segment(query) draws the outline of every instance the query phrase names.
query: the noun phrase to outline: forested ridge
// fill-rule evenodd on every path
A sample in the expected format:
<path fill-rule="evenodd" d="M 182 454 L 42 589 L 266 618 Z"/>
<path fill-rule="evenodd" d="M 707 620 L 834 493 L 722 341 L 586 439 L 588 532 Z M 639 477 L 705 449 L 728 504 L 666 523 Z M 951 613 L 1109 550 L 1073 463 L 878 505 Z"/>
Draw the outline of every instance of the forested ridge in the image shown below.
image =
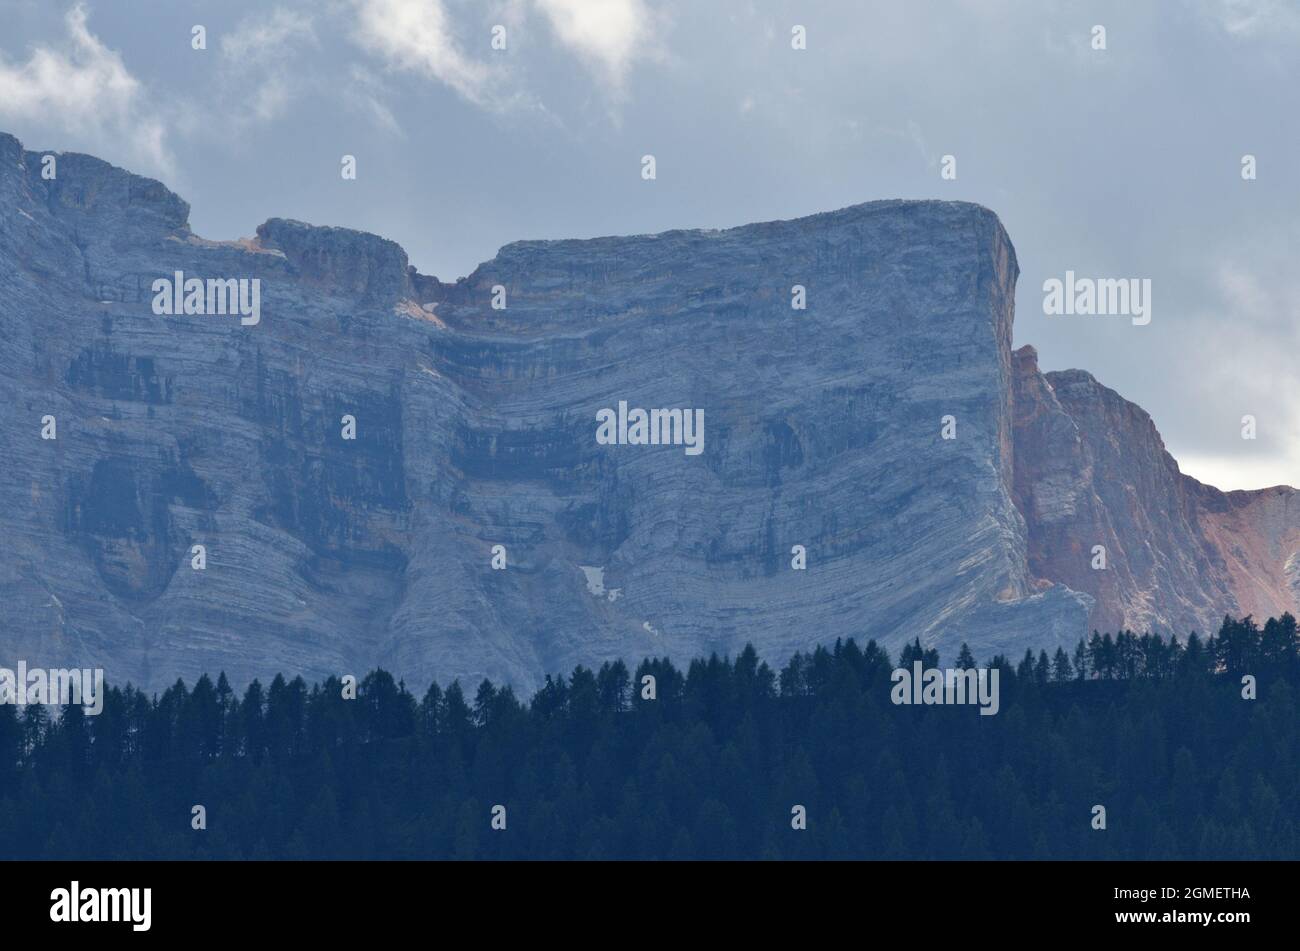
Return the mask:
<path fill-rule="evenodd" d="M 381 669 L 364 676 L 351 700 L 338 678 L 311 685 L 279 676 L 236 695 L 223 675 L 175 685 L 152 698 L 129 686 L 109 688 L 98 717 L 69 705 L 51 722 L 45 707 L 0 705 L 0 858 L 657 858 L 1088 858 L 1295 859 L 1300 821 L 1300 745 L 1297 726 L 1300 649 L 1294 617 L 1227 619 L 1215 636 L 1095 635 L 1075 648 L 987 661 L 999 670 L 1000 710 L 982 717 L 977 706 L 902 706 L 890 702 L 892 658 L 874 642 L 844 641 L 794 657 L 778 672 L 748 648 L 735 658 L 694 659 L 683 672 L 664 660 L 645 660 L 632 672 L 621 662 L 550 678 L 527 703 L 486 681 L 467 694 L 457 682 L 416 694 Z M 915 643 L 901 652 L 897 666 L 939 666 L 940 657 Z M 806 829 L 791 828 L 794 806 L 806 809 Z M 191 828 L 195 805 L 204 806 L 206 829 Z M 492 828 L 493 806 L 504 806 L 505 829 Z M 1106 829 L 1093 829 L 1096 805 L 1105 807 Z M 1245 675 L 1253 677 L 1257 699 L 1243 699 Z M 952 665 L 975 666 L 966 649 Z"/>

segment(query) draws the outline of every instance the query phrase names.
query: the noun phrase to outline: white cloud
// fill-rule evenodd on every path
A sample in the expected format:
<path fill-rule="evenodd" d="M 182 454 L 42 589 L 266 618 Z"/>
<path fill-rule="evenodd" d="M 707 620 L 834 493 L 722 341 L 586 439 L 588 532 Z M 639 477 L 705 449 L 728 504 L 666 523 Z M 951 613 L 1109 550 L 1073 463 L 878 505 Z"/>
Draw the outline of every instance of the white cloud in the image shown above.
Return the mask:
<path fill-rule="evenodd" d="M 643 0 L 536 0 L 538 7 L 547 19 L 559 40 L 582 57 L 610 82 L 615 91 L 620 88 L 632 63 L 652 53 L 656 26 Z"/>
<path fill-rule="evenodd" d="M 1209 10 L 1211 16 L 1223 30 L 1235 36 L 1250 37 L 1300 31 L 1300 10 L 1292 0 L 1210 0 Z"/>
<path fill-rule="evenodd" d="M 345 100 L 349 106 L 365 115 L 378 126 L 394 136 L 404 137 L 404 133 L 395 115 L 385 102 L 387 95 L 381 80 L 363 67 L 355 64 L 350 69 L 351 82 L 346 85 Z"/>
<path fill-rule="evenodd" d="M 1300 344 L 1300 282 L 1286 276 L 1286 262 L 1297 237 L 1294 228 L 1262 229 L 1252 241 L 1223 247 L 1205 261 L 1202 270 L 1209 278 L 1201 311 L 1188 326 L 1194 335 L 1186 355 L 1188 388 L 1197 394 L 1192 404 L 1204 419 L 1198 440 L 1173 452 L 1183 471 L 1222 489 L 1259 488 L 1280 484 L 1300 486 L 1300 406 L 1292 399 L 1286 383 L 1294 377 L 1293 356 Z M 1257 439 L 1240 439 L 1240 418 L 1248 414 L 1258 418 Z"/>
<path fill-rule="evenodd" d="M 10 63 L 0 53 L 0 116 L 20 120 L 34 120 L 89 137 L 97 148 L 113 151 L 125 141 L 131 154 L 129 158 L 170 174 L 174 162 L 167 147 L 164 123 L 146 110 L 146 97 L 140 82 L 129 72 L 118 53 L 107 48 L 88 28 L 86 8 L 78 3 L 65 16 L 67 36 L 61 47 L 37 46 L 26 63 Z"/>
<path fill-rule="evenodd" d="M 1235 455 L 1207 455 L 1185 454 L 1177 456 L 1180 471 L 1204 483 L 1225 491 L 1242 490 L 1255 490 L 1281 485 L 1300 486 L 1300 455 L 1271 455 L 1252 458 L 1239 453 Z"/>
<path fill-rule="evenodd" d="M 471 102 L 483 105 L 490 104 L 489 72 L 484 64 L 465 56 L 452 39 L 449 18 L 441 0 L 355 0 L 356 14 L 353 37 L 360 45 L 383 58 L 391 68 L 423 74 L 447 84 Z"/>
<path fill-rule="evenodd" d="M 222 75 L 227 98 L 237 103 L 235 119 L 270 121 L 283 115 L 307 83 L 306 74 L 294 56 L 300 47 L 318 45 L 311 20 L 307 16 L 278 7 L 269 16 L 262 14 L 247 18 L 221 40 Z"/>
<path fill-rule="evenodd" d="M 629 69 L 637 61 L 662 55 L 655 43 L 662 17 L 652 13 L 644 0 L 505 0 L 488 15 L 471 3 L 459 3 L 454 0 L 348 0 L 350 38 L 367 51 L 379 57 L 388 69 L 419 74 L 446 84 L 471 103 L 495 110 L 526 107 L 545 113 L 534 95 L 520 87 L 507 58 L 487 53 L 490 35 L 484 23 L 507 23 L 512 50 L 517 36 L 529 37 L 527 9 L 540 14 L 540 23 L 551 31 L 561 47 L 575 56 L 604 83 L 606 92 L 619 98 Z M 482 59 L 468 54 L 456 38 L 459 29 L 481 30 Z M 535 34 L 519 48 L 527 49 Z"/>
<path fill-rule="evenodd" d="M 310 19 L 305 15 L 278 7 L 269 17 L 261 16 L 251 17 L 242 22 L 236 30 L 221 39 L 222 56 L 246 64 L 263 64 L 279 60 L 297 43 L 305 41 L 315 44 L 315 33 Z"/>

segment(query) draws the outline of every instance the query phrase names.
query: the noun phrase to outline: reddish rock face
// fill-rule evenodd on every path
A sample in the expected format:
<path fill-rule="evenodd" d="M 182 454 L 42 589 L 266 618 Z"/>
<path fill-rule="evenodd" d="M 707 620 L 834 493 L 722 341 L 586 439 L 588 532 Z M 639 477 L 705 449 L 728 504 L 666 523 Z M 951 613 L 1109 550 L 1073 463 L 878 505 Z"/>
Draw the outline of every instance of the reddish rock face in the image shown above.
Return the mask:
<path fill-rule="evenodd" d="M 1181 473 L 1148 414 L 1081 370 L 1041 373 L 1033 346 L 1014 351 L 1014 499 L 1027 524 L 1029 571 L 1044 583 L 1057 582 L 1096 598 L 1089 624 L 1102 632 L 1125 628 L 1186 634 L 1216 630 L 1225 613 L 1267 616 L 1296 611 L 1300 582 L 1300 493 L 1289 487 L 1225 493 Z M 1093 568 L 1095 545 L 1105 546 L 1105 570 Z"/>

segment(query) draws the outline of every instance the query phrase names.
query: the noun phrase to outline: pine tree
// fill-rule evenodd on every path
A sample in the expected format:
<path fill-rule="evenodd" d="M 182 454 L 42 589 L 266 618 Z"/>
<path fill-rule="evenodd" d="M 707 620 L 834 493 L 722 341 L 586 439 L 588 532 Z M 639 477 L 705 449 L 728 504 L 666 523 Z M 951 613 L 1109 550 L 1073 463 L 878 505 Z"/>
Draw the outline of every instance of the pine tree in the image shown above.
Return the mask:
<path fill-rule="evenodd" d="M 1074 662 L 1076 674 L 1079 680 L 1085 680 L 1090 672 L 1089 665 L 1089 656 L 1088 649 L 1083 639 L 1081 637 L 1076 646 L 1074 653 Z"/>
<path fill-rule="evenodd" d="M 1287 752 L 1300 746 L 1293 620 L 1286 615 L 1257 628 L 1249 619 L 1230 619 L 1210 647 L 1194 634 L 1185 646 L 1152 633 L 1092 639 L 1106 685 L 1082 682 L 1064 647 L 1028 652 L 1015 675 L 1000 654 L 988 663 L 1004 676 L 1003 716 L 990 723 L 956 710 L 920 710 L 888 703 L 891 663 L 877 644 L 847 641 L 791 658 L 779 680 L 750 648 L 732 660 L 715 655 L 692 662 L 684 678 L 666 661 L 645 659 L 636 670 L 656 677 L 657 699 L 645 702 L 616 662 L 550 678 L 525 707 L 508 686 L 479 685 L 471 712 L 458 683 L 430 686 L 421 703 L 382 670 L 366 675 L 358 702 L 346 701 L 337 677 L 311 686 L 277 676 L 266 699 L 255 681 L 237 702 L 226 678 L 175 684 L 152 700 L 135 688 L 107 685 L 98 717 L 68 706 L 51 727 L 46 707 L 0 704 L 0 849 L 6 857 L 211 858 L 679 857 L 1130 858 L 1287 858 L 1295 853 L 1300 803 L 1290 792 Z M 1070 804 L 1092 801 L 1098 778 L 1118 823 L 1104 845 L 1086 832 Z M 1214 666 L 1236 664 L 1243 650 L 1251 666 L 1270 665 L 1258 702 L 1244 705 L 1230 674 L 1211 681 Z M 219 821 L 208 834 L 175 834 L 177 803 L 192 802 L 200 774 L 204 804 Z M 488 832 L 488 808 L 509 802 L 510 835 Z M 791 803 L 808 806 L 808 831 L 789 829 Z M 202 766 L 219 745 L 222 762 Z"/>
<path fill-rule="evenodd" d="M 620 713 L 628 708 L 629 678 L 628 669 L 621 659 L 612 663 L 606 662 L 601 668 L 597 678 L 600 710 L 605 713 Z M 746 651 L 756 658 L 751 644 L 747 646 Z M 737 660 L 738 667 L 746 656 L 742 654 Z"/>
<path fill-rule="evenodd" d="M 1067 682 L 1073 679 L 1074 674 L 1069 657 L 1061 646 L 1058 646 L 1053 659 L 1053 675 L 1052 679 L 1057 682 Z"/>
<path fill-rule="evenodd" d="M 487 726 L 491 720 L 497 692 L 495 687 L 488 678 L 484 678 L 476 693 L 473 709 L 473 722 L 479 726 Z"/>

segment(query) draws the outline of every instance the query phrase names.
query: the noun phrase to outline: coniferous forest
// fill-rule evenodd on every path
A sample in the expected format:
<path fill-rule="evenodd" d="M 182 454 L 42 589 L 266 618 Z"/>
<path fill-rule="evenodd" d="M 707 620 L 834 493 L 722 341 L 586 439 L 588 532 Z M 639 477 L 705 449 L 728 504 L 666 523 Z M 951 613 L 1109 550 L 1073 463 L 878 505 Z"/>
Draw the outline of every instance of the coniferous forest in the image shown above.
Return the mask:
<path fill-rule="evenodd" d="M 130 687 L 111 687 L 98 717 L 70 705 L 51 721 L 42 706 L 0 706 L 0 856 L 7 858 L 358 859 L 469 858 L 1292 859 L 1297 853 L 1300 814 L 1299 641 L 1294 617 L 1228 619 L 1211 638 L 1095 634 L 1076 648 L 987 661 L 1000 672 L 1000 711 L 983 717 L 976 706 L 905 706 L 890 702 L 892 658 L 876 644 L 847 641 L 794 657 L 778 672 L 746 648 L 738 657 L 697 659 L 683 671 L 662 660 L 646 660 L 633 671 L 620 662 L 551 678 L 528 701 L 492 684 L 431 686 L 419 695 L 380 669 L 367 675 L 349 700 L 339 679 L 312 685 L 278 676 L 236 695 L 223 675 L 147 696 Z M 914 642 L 896 660 L 938 667 L 940 658 Z M 806 829 L 792 828 L 795 806 L 805 807 Z M 194 806 L 203 805 L 206 829 L 193 829 Z M 1244 697 L 1244 676 L 1254 677 L 1255 700 Z M 654 699 L 644 699 L 644 676 L 654 677 Z M 1097 805 L 1105 807 L 1105 829 L 1094 828 Z M 975 665 L 965 649 L 951 666 Z"/>

